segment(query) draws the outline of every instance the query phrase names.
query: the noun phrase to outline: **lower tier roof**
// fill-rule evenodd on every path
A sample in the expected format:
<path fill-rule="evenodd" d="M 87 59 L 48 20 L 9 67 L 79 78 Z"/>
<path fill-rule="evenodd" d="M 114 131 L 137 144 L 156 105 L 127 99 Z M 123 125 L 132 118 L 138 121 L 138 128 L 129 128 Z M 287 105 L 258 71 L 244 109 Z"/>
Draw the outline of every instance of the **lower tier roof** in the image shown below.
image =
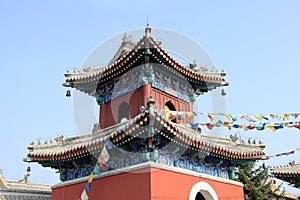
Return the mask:
<path fill-rule="evenodd" d="M 28 147 L 29 151 L 24 161 L 28 162 L 51 161 L 69 161 L 89 155 L 90 152 L 100 152 L 107 140 L 110 140 L 114 145 L 119 146 L 129 144 L 134 140 L 146 132 L 148 132 L 148 137 L 153 137 L 158 134 L 162 138 L 179 146 L 182 146 L 197 152 L 206 152 L 218 157 L 223 158 L 237 160 L 252 160 L 261 159 L 265 154 L 263 144 L 249 144 L 239 143 L 235 140 L 214 136 L 204 135 L 197 131 L 191 128 L 184 127 L 170 121 L 161 110 L 157 110 L 153 108 L 148 108 L 132 119 L 105 129 L 101 129 L 99 126 L 95 126 L 92 134 L 87 134 L 82 136 L 78 136 L 67 138 L 63 138 L 63 136 L 55 138 L 56 143 L 51 142 L 46 144 L 32 144 Z"/>

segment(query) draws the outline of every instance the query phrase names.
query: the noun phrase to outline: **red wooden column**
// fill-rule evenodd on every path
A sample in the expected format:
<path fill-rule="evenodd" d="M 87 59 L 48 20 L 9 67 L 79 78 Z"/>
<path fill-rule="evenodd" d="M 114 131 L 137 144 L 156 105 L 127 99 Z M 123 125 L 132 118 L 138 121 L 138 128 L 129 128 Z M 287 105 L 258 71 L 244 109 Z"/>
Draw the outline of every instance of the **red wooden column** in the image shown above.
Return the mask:
<path fill-rule="evenodd" d="M 146 84 L 144 85 L 143 86 L 143 104 L 146 108 L 148 100 L 150 99 L 152 88 L 151 84 Z"/>

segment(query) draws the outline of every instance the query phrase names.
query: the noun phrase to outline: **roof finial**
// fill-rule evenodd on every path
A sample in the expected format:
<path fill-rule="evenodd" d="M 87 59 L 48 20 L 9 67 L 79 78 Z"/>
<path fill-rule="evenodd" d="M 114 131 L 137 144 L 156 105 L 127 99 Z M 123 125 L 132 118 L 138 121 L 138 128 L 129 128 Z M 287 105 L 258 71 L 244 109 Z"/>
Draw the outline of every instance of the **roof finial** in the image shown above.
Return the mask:
<path fill-rule="evenodd" d="M 153 98 L 151 94 L 150 97 L 147 103 L 148 108 L 153 108 L 155 104 L 155 100 Z"/>
<path fill-rule="evenodd" d="M 147 24 L 145 28 L 145 36 L 148 37 L 149 37 L 151 32 L 151 28 L 148 22 L 148 17 L 147 19 Z"/>

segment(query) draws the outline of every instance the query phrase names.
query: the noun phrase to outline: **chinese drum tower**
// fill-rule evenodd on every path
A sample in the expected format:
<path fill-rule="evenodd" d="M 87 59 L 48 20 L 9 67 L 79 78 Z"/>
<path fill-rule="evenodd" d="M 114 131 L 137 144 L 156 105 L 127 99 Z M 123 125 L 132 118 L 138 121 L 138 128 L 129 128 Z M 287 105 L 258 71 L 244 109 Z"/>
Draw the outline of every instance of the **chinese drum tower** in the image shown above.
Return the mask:
<path fill-rule="evenodd" d="M 184 66 L 169 55 L 151 35 L 151 27 L 147 24 L 144 35 L 137 43 L 128 37 L 124 37 L 119 49 L 108 66 L 102 68 L 88 69 L 79 72 L 65 73 L 66 80 L 64 86 L 78 90 L 94 97 L 100 107 L 99 123 L 95 125 L 91 133 L 81 136 L 65 138 L 63 136 L 55 138 L 56 142 L 44 144 L 30 144 L 26 162 L 37 162 L 43 166 L 57 169 L 60 176 L 61 182 L 52 187 L 52 200 L 96 199 L 111 200 L 120 199 L 127 200 L 178 199 L 200 200 L 244 199 L 243 188 L 242 184 L 233 180 L 235 170 L 238 165 L 248 164 L 262 158 L 265 154 L 263 144 L 245 144 L 233 138 L 229 139 L 202 134 L 199 128 L 193 126 L 194 122 L 193 103 L 196 97 L 206 93 L 216 88 L 229 85 L 225 78 L 225 72 L 210 72 L 194 65 Z"/>

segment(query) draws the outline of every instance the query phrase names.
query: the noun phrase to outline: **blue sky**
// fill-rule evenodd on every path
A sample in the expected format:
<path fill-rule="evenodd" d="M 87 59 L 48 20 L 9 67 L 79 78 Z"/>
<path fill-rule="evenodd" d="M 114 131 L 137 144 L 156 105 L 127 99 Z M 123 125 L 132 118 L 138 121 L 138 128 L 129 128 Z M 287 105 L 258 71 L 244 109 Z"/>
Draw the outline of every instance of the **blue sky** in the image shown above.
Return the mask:
<path fill-rule="evenodd" d="M 177 31 L 191 38 L 205 48 L 218 69 L 225 69 L 230 86 L 226 90 L 226 113 L 288 113 L 299 112 L 300 101 L 298 92 L 300 68 L 299 56 L 300 52 L 300 12 L 300 3 L 296 1 L 250 1 L 246 2 L 232 1 L 177 1 L 140 1 L 134 0 L 126 1 L 104 1 L 98 0 L 76 1 L 65 0 L 59 1 L 15 1 L 0 1 L 0 39 L 1 77 L 0 81 L 1 93 L 1 104 L 0 121 L 1 131 L 0 150 L 1 165 L 5 178 L 15 180 L 22 179 L 28 165 L 21 160 L 26 156 L 28 144 L 32 141 L 50 139 L 59 134 L 69 136 L 78 134 L 74 120 L 72 98 L 65 98 L 66 89 L 62 87 L 65 72 L 81 65 L 90 52 L 99 44 L 111 37 L 130 30 L 145 27 L 147 17 L 152 26 Z M 295 149 L 300 146 L 300 132 L 295 129 L 285 129 L 275 132 L 264 131 L 260 132 L 238 132 L 244 138 L 262 139 L 267 146 L 266 152 L 271 155 Z M 31 164 L 32 170 L 30 181 L 53 184 L 59 180 L 52 170 L 43 168 L 36 164 Z M 291 156 L 275 158 L 266 163 L 270 165 L 282 165 L 291 160 L 300 161 L 300 151 Z M 199 108 L 210 113 L 209 107 L 204 107 L 209 101 L 209 97 L 203 97 L 203 106 L 200 99 Z"/>

